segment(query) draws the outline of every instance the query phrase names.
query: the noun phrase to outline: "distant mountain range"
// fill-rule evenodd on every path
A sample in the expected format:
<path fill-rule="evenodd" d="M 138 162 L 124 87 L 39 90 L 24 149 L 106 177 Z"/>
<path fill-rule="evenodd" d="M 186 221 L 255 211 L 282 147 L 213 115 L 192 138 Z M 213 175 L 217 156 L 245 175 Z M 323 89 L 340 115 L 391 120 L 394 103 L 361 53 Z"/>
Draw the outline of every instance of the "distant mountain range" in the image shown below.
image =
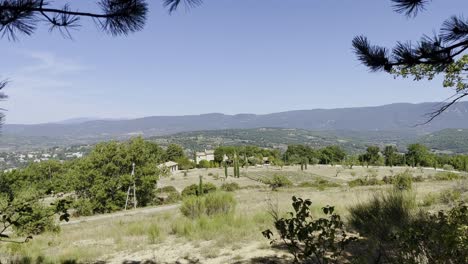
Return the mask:
<path fill-rule="evenodd" d="M 468 102 L 461 102 L 448 110 L 438 118 L 426 125 L 420 126 L 414 126 L 424 122 L 427 118 L 426 114 L 437 108 L 438 103 L 426 103 L 416 104 L 402 103 L 373 107 L 366 107 L 331 109 L 298 110 L 261 115 L 249 114 L 227 115 L 217 113 L 197 115 L 175 116 L 154 116 L 135 119 L 117 120 L 82 120 L 71 122 L 53 123 L 29 125 L 15 124 L 7 124 L 3 126 L 3 134 L 19 136 L 77 138 L 119 138 L 134 135 L 154 136 L 171 134 L 181 132 L 204 130 L 235 129 L 244 129 L 264 127 L 289 128 L 294 128 L 318 131 L 342 130 L 357 131 L 412 131 L 419 134 L 433 132 L 449 128 L 468 128 Z"/>
<path fill-rule="evenodd" d="M 78 144 L 91 144 L 99 141 L 113 139 L 121 140 L 138 135 L 155 138 L 163 142 L 168 141 L 181 142 L 188 146 L 198 147 L 209 146 L 214 142 L 222 143 L 250 141 L 262 145 L 277 145 L 302 142 L 317 146 L 339 143 L 350 150 L 362 148 L 369 144 L 396 144 L 403 148 L 409 143 L 419 141 L 437 149 L 458 152 L 468 152 L 468 136 L 465 135 L 468 128 L 468 102 L 459 102 L 429 124 L 417 126 L 427 120 L 426 114 L 437 108 L 439 103 L 406 104 L 402 103 L 373 107 L 304 110 L 292 111 L 261 115 L 249 114 L 227 115 L 217 113 L 198 115 L 176 116 L 154 116 L 135 119 L 91 120 L 87 118 L 81 118 L 52 123 L 28 125 L 18 124 L 5 124 L 0 139 L 0 151 L 6 151 Z M 202 144 L 193 144 L 192 138 L 204 135 L 210 139 Z M 296 129 L 295 135 L 291 134 L 287 129 Z M 268 128 L 271 130 L 258 130 L 258 128 Z"/>

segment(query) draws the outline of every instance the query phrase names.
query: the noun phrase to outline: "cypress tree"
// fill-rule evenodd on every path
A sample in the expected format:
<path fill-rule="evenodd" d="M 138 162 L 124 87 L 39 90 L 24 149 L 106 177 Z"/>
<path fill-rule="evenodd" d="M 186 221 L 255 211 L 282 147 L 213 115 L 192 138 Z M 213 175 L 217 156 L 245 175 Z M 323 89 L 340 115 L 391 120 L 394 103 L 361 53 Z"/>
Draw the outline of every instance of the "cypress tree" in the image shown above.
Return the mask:
<path fill-rule="evenodd" d="M 198 192 L 199 196 L 202 196 L 203 194 L 203 186 L 202 175 L 199 175 L 199 185 Z"/>
<path fill-rule="evenodd" d="M 227 179 L 228 175 L 228 167 L 226 162 L 224 160 L 224 168 L 225 176 Z"/>

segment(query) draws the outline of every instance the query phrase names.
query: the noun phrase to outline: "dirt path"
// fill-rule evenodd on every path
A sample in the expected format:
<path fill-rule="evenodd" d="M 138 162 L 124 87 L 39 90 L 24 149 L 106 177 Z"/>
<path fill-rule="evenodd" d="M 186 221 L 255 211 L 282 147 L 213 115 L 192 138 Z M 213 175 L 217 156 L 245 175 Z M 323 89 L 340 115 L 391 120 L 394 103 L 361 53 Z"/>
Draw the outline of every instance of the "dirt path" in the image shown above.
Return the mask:
<path fill-rule="evenodd" d="M 172 210 L 177 208 L 181 205 L 177 204 L 172 205 L 168 205 L 155 207 L 140 208 L 135 210 L 122 211 L 114 213 L 98 215 L 86 217 L 82 217 L 74 219 L 68 222 L 62 222 L 61 225 L 73 225 L 82 223 L 86 222 L 90 222 L 102 220 L 117 217 L 129 216 L 138 215 L 144 215 L 158 213 Z"/>

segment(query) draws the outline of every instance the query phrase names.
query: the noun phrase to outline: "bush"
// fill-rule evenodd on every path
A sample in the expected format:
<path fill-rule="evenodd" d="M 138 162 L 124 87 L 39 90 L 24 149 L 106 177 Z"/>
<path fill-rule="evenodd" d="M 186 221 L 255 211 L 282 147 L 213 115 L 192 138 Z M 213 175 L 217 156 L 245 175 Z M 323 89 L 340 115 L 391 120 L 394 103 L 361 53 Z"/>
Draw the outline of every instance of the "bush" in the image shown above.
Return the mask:
<path fill-rule="evenodd" d="M 454 169 L 454 167 L 453 166 L 449 164 L 445 164 L 444 166 L 443 164 L 443 170 L 449 171 L 453 171 Z"/>
<path fill-rule="evenodd" d="M 197 218 L 204 214 L 206 210 L 204 201 L 203 196 L 201 197 L 191 195 L 185 198 L 184 197 L 182 204 L 180 208 L 181 213 L 185 216 L 192 219 Z"/>
<path fill-rule="evenodd" d="M 398 255 L 396 263 L 422 263 L 421 260 L 425 260 L 424 263 L 468 263 L 468 252 L 467 248 L 468 242 L 468 231 L 467 227 L 468 219 L 468 207 L 464 204 L 459 204 L 447 212 L 441 211 L 436 214 L 421 213 L 405 228 L 396 234 L 395 241 L 398 246 Z"/>
<path fill-rule="evenodd" d="M 339 187 L 340 185 L 340 184 L 333 182 L 320 178 L 316 178 L 314 182 L 303 182 L 299 184 L 299 187 L 311 187 L 316 188 L 319 190 L 323 190 L 329 187 Z"/>
<path fill-rule="evenodd" d="M 435 180 L 442 181 L 456 180 L 461 178 L 462 177 L 458 174 L 453 172 L 439 172 L 434 176 Z"/>
<path fill-rule="evenodd" d="M 235 210 L 236 202 L 232 194 L 224 192 L 212 192 L 214 193 L 210 193 L 203 197 L 204 199 L 205 206 L 206 210 L 206 214 L 209 216 L 219 214 L 228 214 L 234 211 Z"/>
<path fill-rule="evenodd" d="M 412 189 L 412 185 L 413 177 L 411 173 L 408 170 L 404 172 L 396 175 L 393 180 L 394 189 L 402 191 L 405 190 L 410 190 Z"/>
<path fill-rule="evenodd" d="M 166 186 L 161 188 L 160 189 L 159 187 L 158 192 L 163 193 L 172 193 L 177 192 L 176 188 L 173 186 Z"/>
<path fill-rule="evenodd" d="M 280 187 L 287 187 L 292 186 L 292 183 L 286 176 L 282 175 L 275 174 L 271 180 L 270 178 L 267 182 L 267 183 L 272 189 L 276 189 Z"/>
<path fill-rule="evenodd" d="M 440 194 L 439 198 L 441 202 L 445 204 L 450 204 L 459 201 L 461 197 L 461 192 L 457 190 L 448 189 L 450 190 L 445 190 L 442 192 Z"/>
<path fill-rule="evenodd" d="M 193 219 L 201 217 L 203 215 L 211 216 L 221 214 L 227 214 L 231 213 L 235 210 L 236 202 L 234 198 L 231 194 L 224 192 L 213 192 L 203 196 L 190 196 L 186 197 L 183 201 L 180 209 L 182 214 L 187 217 Z"/>
<path fill-rule="evenodd" d="M 82 198 L 75 201 L 73 206 L 75 209 L 74 216 L 89 216 L 94 214 L 93 208 L 94 208 L 93 204 L 92 203 L 89 199 Z"/>
<path fill-rule="evenodd" d="M 40 234 L 47 231 L 52 232 L 57 232 L 61 229 L 56 223 L 55 225 L 53 209 L 38 203 L 34 203 L 30 208 L 32 209 L 21 213 L 20 217 L 16 220 L 19 225 L 14 225 L 15 234 L 22 236 L 25 235 L 35 235 Z"/>
<path fill-rule="evenodd" d="M 421 205 L 426 207 L 431 206 L 437 202 L 439 198 L 439 196 L 435 194 L 431 193 L 427 193 L 429 194 L 425 195 L 422 201 Z"/>
<path fill-rule="evenodd" d="M 225 183 L 221 185 L 220 189 L 224 191 L 231 192 L 235 191 L 240 189 L 240 188 L 239 184 L 235 183 L 236 182 L 233 182 L 229 183 Z"/>
<path fill-rule="evenodd" d="M 394 249 L 393 238 L 394 233 L 406 228 L 411 219 L 413 207 L 415 209 L 414 197 L 411 193 L 398 191 L 390 191 L 387 193 L 375 194 L 369 201 L 349 207 L 349 213 L 348 222 L 351 227 L 362 235 L 368 238 L 368 255 L 375 260 L 366 260 L 370 263 L 380 263 L 375 261 L 379 256 L 386 255 Z"/>
<path fill-rule="evenodd" d="M 350 187 L 365 186 L 381 185 L 385 183 L 385 182 L 374 177 L 370 178 L 361 178 L 347 182 Z"/>
<path fill-rule="evenodd" d="M 326 207 L 322 208 L 325 218 L 313 219 L 310 211 L 311 201 L 293 197 L 293 204 L 294 212 L 289 213 L 290 217 L 280 219 L 275 217 L 275 226 L 280 238 L 286 244 L 288 251 L 295 257 L 295 263 L 337 263 L 340 258 L 343 251 L 347 245 L 357 238 L 349 236 L 344 228 L 344 224 L 339 215 L 334 214 L 334 207 Z M 265 230 L 262 233 L 266 238 L 274 242 L 272 230 Z"/>
<path fill-rule="evenodd" d="M 188 186 L 182 191 L 182 195 L 183 197 L 190 196 L 198 196 L 199 194 L 199 185 L 197 184 L 193 184 L 189 186 Z M 216 191 L 216 189 L 217 189 L 215 185 L 211 183 L 204 183 L 202 184 L 203 188 L 203 194 L 205 194 Z"/>

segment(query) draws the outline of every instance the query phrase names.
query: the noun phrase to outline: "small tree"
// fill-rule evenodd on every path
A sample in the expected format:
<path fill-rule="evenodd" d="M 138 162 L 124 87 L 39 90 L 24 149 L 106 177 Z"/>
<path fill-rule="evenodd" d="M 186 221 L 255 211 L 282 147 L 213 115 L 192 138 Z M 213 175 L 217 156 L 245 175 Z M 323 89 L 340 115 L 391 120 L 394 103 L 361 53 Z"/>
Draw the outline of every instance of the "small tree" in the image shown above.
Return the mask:
<path fill-rule="evenodd" d="M 278 219 L 276 213 L 271 214 L 276 217 L 274 224 L 281 240 L 287 247 L 288 251 L 293 255 L 295 263 L 318 263 L 322 264 L 329 263 L 338 263 L 339 260 L 346 246 L 356 239 L 356 238 L 347 234 L 340 216 L 334 213 L 334 207 L 328 206 L 322 208 L 323 213 L 325 214 L 325 218 L 314 219 L 311 214 L 310 209 L 312 202 L 309 200 L 305 200 L 292 196 L 294 212 L 289 213 L 290 217 Z M 273 237 L 273 232 L 270 230 L 266 230 L 261 233 L 274 244 L 276 241 Z"/>

